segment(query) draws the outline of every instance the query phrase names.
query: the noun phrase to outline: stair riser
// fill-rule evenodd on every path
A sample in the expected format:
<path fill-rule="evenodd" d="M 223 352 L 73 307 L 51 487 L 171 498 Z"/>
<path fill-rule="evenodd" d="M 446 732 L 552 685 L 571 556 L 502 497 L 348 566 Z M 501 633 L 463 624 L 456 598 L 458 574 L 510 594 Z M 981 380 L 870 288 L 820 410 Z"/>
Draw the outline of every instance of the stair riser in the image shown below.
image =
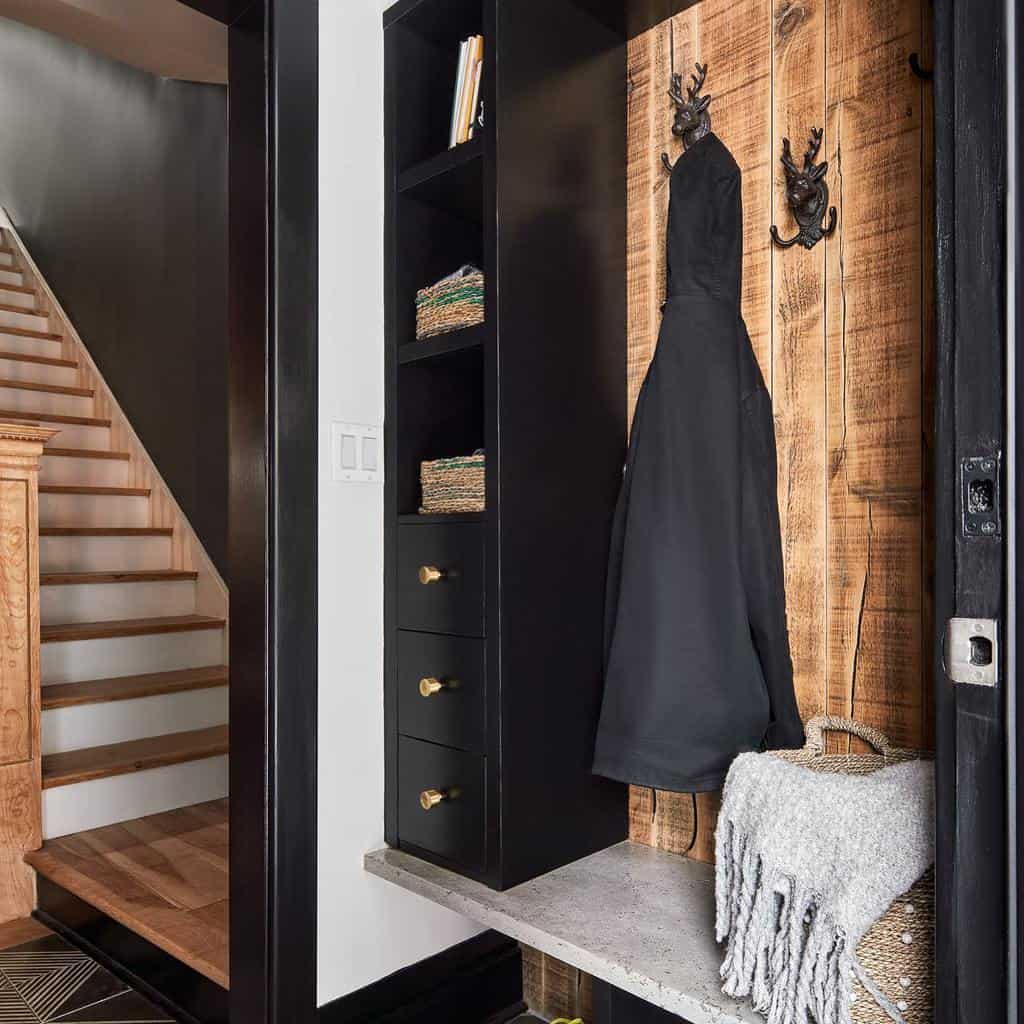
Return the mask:
<path fill-rule="evenodd" d="M 43 836 L 48 839 L 100 827 L 197 803 L 224 798 L 228 793 L 228 757 L 222 756 L 214 758 L 45 790 L 43 794 Z"/>
<path fill-rule="evenodd" d="M 50 331 L 49 318 L 23 313 L 19 313 L 6 310 L 0 310 L 0 325 L 30 330 L 48 332 Z"/>
<path fill-rule="evenodd" d="M 226 724 L 228 720 L 228 687 L 221 687 L 131 700 L 88 705 L 44 711 L 42 718 L 42 751 L 44 755 Z"/>
<path fill-rule="evenodd" d="M 42 356 L 54 358 L 62 358 L 62 342 L 23 336 L 6 332 L 0 326 L 0 350 L 7 352 Z"/>
<path fill-rule="evenodd" d="M 7 253 L 0 253 L 0 266 L 5 267 L 16 267 L 13 254 Z"/>
<path fill-rule="evenodd" d="M 15 268 L 5 264 L 0 267 L 0 284 L 12 284 L 20 286 L 24 285 L 24 276 L 20 271 Z"/>
<path fill-rule="evenodd" d="M 63 386 L 78 386 L 78 373 L 76 368 L 49 365 L 44 363 L 34 363 L 0 358 L 0 378 L 11 380 L 21 380 Z M 1 343 L 0 351 L 5 351 Z M 46 353 L 33 353 L 41 355 Z"/>
<path fill-rule="evenodd" d="M 31 309 L 36 308 L 37 301 L 37 297 L 33 294 L 5 289 L 0 282 L 0 304 L 15 306 L 22 308 Z M 21 284 L 17 280 L 15 284 Z"/>
<path fill-rule="evenodd" d="M 40 525 L 80 526 L 137 527 L 148 526 L 149 508 L 149 499 L 145 497 L 114 495 L 50 494 L 42 492 L 39 496 Z"/>
<path fill-rule="evenodd" d="M 171 565 L 171 537 L 41 537 L 40 542 L 40 563 L 42 572 L 127 571 L 166 569 Z"/>
<path fill-rule="evenodd" d="M 40 617 L 43 625 L 62 623 L 123 620 L 133 618 L 189 615 L 195 612 L 195 583 L 191 581 L 157 582 L 44 586 L 40 588 Z"/>
<path fill-rule="evenodd" d="M 55 422 L 39 421 L 42 426 L 58 431 L 57 435 L 50 443 L 58 447 L 75 448 L 87 448 L 105 450 L 110 450 L 110 428 L 78 425 Z"/>
<path fill-rule="evenodd" d="M 224 630 L 202 630 L 189 632 L 127 637 L 97 639 L 43 644 L 41 648 L 41 678 L 44 685 L 202 667 L 226 662 L 226 635 Z"/>
<path fill-rule="evenodd" d="M 32 391 L 19 388 L 0 387 L 0 408 L 27 413 L 49 413 L 85 417 L 91 416 L 93 412 L 93 399 L 89 397 L 59 394 L 42 391 Z M 61 444 L 68 444 L 62 440 Z"/>
<path fill-rule="evenodd" d="M 129 484 L 129 462 L 122 460 L 116 460 L 44 455 L 41 461 L 39 483 L 55 485 L 125 486 Z"/>

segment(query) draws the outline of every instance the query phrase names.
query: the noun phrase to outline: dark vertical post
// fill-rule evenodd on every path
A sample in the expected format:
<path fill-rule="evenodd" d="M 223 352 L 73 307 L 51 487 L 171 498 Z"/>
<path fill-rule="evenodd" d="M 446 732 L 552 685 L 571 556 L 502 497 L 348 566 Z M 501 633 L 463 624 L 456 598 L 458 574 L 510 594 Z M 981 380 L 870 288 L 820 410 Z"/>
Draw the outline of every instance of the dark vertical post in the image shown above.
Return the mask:
<path fill-rule="evenodd" d="M 317 825 L 317 736 L 318 248 L 317 240 L 318 0 L 272 0 L 270 7 L 270 252 L 271 284 L 267 427 L 270 458 L 269 634 L 270 724 L 269 770 L 271 829 L 271 1002 L 269 1020 L 278 1024 L 303 1024 L 314 1019 L 316 1005 Z"/>
<path fill-rule="evenodd" d="M 952 683 L 944 669 L 941 633 L 951 616 L 997 620 L 1000 636 L 1007 636 L 1005 548 L 1003 536 L 970 536 L 962 527 L 961 460 L 977 456 L 998 457 L 1006 448 L 1006 49 L 1004 4 L 981 0 L 936 0 L 935 66 L 938 317 L 936 463 L 936 704 L 937 783 L 936 1024 L 984 1024 L 1007 1019 L 1007 744 L 1007 664 L 1003 656 L 996 687 Z"/>
<path fill-rule="evenodd" d="M 231 751 L 230 755 L 231 903 L 230 941 L 231 1019 L 261 1024 L 268 1021 L 268 983 L 270 928 L 268 881 L 270 862 L 267 753 L 269 740 L 268 613 L 268 551 L 269 547 L 267 426 L 268 251 L 268 151 L 266 17 L 263 0 L 256 0 L 232 23 L 229 33 L 229 431 L 229 481 L 230 697 Z"/>
<path fill-rule="evenodd" d="M 229 102 L 230 166 L 230 460 L 229 541 L 231 605 L 231 1019 L 248 1024 L 305 1024 L 316 1016 L 317 438 L 317 0 L 255 0 L 231 22 Z"/>

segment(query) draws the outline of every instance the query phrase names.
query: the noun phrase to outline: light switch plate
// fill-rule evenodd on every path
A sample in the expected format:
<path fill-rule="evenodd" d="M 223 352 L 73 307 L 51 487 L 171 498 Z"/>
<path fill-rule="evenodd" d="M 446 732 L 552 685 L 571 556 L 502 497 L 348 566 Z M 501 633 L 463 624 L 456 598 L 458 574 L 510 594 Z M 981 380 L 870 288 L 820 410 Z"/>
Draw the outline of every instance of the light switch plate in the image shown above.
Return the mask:
<path fill-rule="evenodd" d="M 332 479 L 338 482 L 359 482 L 378 483 L 383 481 L 382 427 L 372 425 L 331 422 Z"/>

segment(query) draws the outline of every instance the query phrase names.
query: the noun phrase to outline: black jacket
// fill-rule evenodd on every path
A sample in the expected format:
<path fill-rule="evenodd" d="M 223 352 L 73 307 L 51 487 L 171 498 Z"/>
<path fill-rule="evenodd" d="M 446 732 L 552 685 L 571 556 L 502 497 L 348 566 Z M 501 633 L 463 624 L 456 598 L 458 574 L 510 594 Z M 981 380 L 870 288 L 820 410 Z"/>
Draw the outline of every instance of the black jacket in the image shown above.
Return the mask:
<path fill-rule="evenodd" d="M 771 404 L 740 313 L 742 220 L 740 170 L 722 142 L 711 133 L 684 153 L 672 173 L 668 236 L 668 295 L 657 348 L 637 403 L 623 484 L 616 512 L 608 576 L 606 616 L 606 681 L 593 771 L 616 779 L 667 790 L 702 791 L 720 788 L 732 758 L 744 751 L 801 746 L 803 731 L 795 700 L 787 632 L 780 531 L 776 492 L 776 451 Z"/>

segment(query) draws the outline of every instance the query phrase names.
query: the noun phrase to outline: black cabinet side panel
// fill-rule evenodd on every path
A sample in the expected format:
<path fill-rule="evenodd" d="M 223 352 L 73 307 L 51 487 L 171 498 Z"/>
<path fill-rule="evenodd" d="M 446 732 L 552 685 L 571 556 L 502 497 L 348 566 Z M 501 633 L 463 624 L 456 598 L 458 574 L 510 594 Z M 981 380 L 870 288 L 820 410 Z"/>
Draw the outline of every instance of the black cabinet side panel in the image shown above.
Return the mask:
<path fill-rule="evenodd" d="M 499 443 L 502 882 L 509 885 L 624 838 L 628 826 L 625 788 L 594 776 L 590 772 L 601 693 L 604 590 L 611 519 L 620 483 L 626 436 L 626 197 L 625 52 L 622 37 L 568 0 L 498 0 L 496 142 Z"/>
<path fill-rule="evenodd" d="M 42 31 L 0 18 L 0 201 L 81 335 L 89 351 L 218 568 L 226 574 L 227 486 L 227 95 L 224 87 L 166 80 L 96 54 Z"/>

